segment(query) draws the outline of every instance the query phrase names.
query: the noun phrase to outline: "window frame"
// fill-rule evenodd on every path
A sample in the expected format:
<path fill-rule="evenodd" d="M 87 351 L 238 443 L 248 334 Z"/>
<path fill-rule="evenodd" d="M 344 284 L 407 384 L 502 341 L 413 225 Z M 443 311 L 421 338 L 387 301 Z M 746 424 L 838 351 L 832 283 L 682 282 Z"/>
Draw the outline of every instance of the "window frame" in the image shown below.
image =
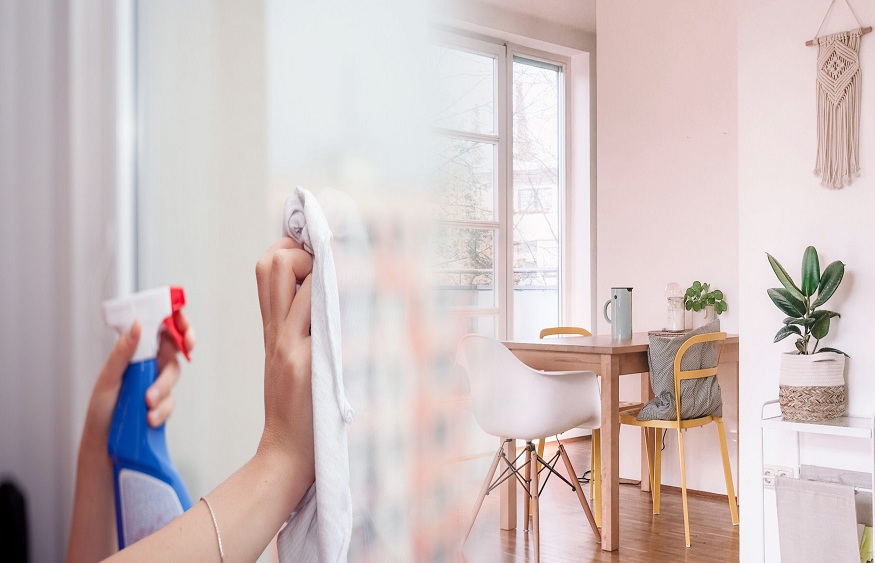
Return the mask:
<path fill-rule="evenodd" d="M 571 153 L 570 133 L 570 113 L 567 101 L 571 99 L 570 59 L 566 57 L 508 42 L 505 43 L 508 84 L 512 83 L 514 58 L 519 58 L 548 64 L 559 68 L 559 138 L 559 161 L 557 165 L 557 182 L 559 213 L 559 228 L 558 325 L 567 325 L 570 317 L 567 294 L 571 287 L 570 278 L 570 245 L 568 239 L 570 219 L 569 199 L 568 194 L 570 173 L 567 155 Z M 506 187 L 507 193 L 507 208 L 506 212 L 509 222 L 513 216 L 513 198 L 514 188 L 512 184 L 513 142 L 512 126 L 513 116 L 513 88 L 507 88 L 506 116 L 508 136 L 506 150 L 509 176 Z M 513 272 L 513 232 L 512 225 L 508 224 L 507 233 L 510 243 L 506 248 L 508 269 L 506 271 L 509 287 L 506 305 L 506 320 L 505 334 L 508 339 L 513 338 L 514 301 Z"/>
<path fill-rule="evenodd" d="M 513 169 L 513 87 L 512 89 L 514 57 L 548 64 L 559 69 L 559 155 L 557 184 L 559 212 L 559 245 L 558 314 L 559 324 L 566 324 L 571 318 L 567 293 L 572 286 L 571 258 L 573 246 L 568 239 L 569 227 L 572 215 L 569 205 L 569 190 L 571 142 L 571 108 L 567 105 L 571 99 L 571 67 L 569 57 L 489 38 L 474 38 L 454 31 L 432 30 L 432 44 L 443 47 L 490 57 L 495 60 L 495 135 L 473 133 L 438 127 L 431 128 L 439 137 L 494 144 L 496 148 L 495 193 L 497 221 L 476 221 L 438 220 L 441 226 L 495 229 L 497 245 L 494 251 L 494 285 L 496 293 L 494 307 L 452 307 L 449 312 L 454 315 L 471 318 L 492 315 L 495 323 L 495 335 L 499 340 L 513 339 L 514 284 L 513 261 L 514 246 L 513 231 L 514 202 Z"/>

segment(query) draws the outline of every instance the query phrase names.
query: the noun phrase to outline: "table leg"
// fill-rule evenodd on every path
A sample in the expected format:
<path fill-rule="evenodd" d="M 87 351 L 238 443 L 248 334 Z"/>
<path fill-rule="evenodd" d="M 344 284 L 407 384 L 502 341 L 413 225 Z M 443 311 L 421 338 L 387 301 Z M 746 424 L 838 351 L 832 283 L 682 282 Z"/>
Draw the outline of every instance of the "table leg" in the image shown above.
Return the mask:
<path fill-rule="evenodd" d="M 651 492 L 650 481 L 648 477 L 650 469 L 647 453 L 649 447 L 652 449 L 655 433 L 642 426 L 641 433 L 641 491 L 646 492 Z M 649 373 L 641 373 L 641 402 L 646 403 L 654 398 L 650 382 Z"/>
<path fill-rule="evenodd" d="M 511 477 L 500 486 L 500 528 L 503 530 L 512 530 L 516 528 L 517 509 L 516 505 L 517 487 L 517 479 Z M 513 439 L 504 443 L 505 453 L 510 460 L 516 459 L 516 440 Z M 499 473 L 505 469 L 503 462 L 499 469 Z"/>
<path fill-rule="evenodd" d="M 601 361 L 601 382 L 602 415 L 601 438 L 602 491 L 601 500 L 603 504 L 602 529 L 602 550 L 613 551 L 619 548 L 619 401 L 619 362 L 610 355 L 603 355 Z"/>

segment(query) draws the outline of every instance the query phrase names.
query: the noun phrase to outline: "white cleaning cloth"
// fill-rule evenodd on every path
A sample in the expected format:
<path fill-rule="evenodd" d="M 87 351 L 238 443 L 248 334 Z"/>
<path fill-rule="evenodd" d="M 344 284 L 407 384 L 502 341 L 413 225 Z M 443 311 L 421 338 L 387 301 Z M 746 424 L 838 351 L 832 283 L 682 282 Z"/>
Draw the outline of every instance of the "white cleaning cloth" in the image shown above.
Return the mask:
<path fill-rule="evenodd" d="M 342 373 L 340 313 L 337 279 L 330 241 L 332 237 L 326 218 L 314 195 L 298 186 L 294 193 L 286 199 L 283 230 L 285 235 L 294 239 L 313 255 L 311 322 L 313 418 L 315 455 L 315 482 L 291 515 L 277 540 L 280 562 L 316 561 L 327 563 L 346 561 L 351 536 L 352 514 L 346 424 L 353 422 L 353 411 L 345 396 Z"/>

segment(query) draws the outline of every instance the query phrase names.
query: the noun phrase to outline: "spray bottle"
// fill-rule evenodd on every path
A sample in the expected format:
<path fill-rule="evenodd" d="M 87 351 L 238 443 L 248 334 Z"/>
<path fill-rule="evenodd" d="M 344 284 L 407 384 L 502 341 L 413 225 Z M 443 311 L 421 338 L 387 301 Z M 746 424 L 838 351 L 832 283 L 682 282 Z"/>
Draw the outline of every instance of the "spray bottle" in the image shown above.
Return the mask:
<path fill-rule="evenodd" d="M 178 287 L 162 287 L 103 302 L 104 321 L 121 335 L 128 331 L 136 319 L 141 323 L 141 336 L 135 353 L 126 369 L 111 425 L 108 448 L 113 467 L 119 550 L 131 544 L 159 529 L 191 507 L 191 501 L 180 476 L 170 460 L 166 444 L 164 424 L 155 429 L 147 423 L 146 392 L 158 375 L 157 360 L 161 329 L 166 330 L 174 339 L 179 350 L 189 359 L 178 323 L 178 318 L 185 301 L 183 289 Z"/>

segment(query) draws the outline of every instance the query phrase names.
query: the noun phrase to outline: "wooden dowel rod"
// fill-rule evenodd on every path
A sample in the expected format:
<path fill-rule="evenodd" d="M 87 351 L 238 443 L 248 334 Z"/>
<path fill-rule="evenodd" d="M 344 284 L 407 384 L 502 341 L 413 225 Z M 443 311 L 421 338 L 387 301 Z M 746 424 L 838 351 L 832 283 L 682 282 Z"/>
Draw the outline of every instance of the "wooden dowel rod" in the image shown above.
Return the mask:
<path fill-rule="evenodd" d="M 862 28 L 861 29 L 861 35 L 864 35 L 869 33 L 873 31 L 873 28 L 870 26 Z M 817 38 L 814 39 L 805 42 L 806 47 L 807 46 L 812 46 L 817 44 Z"/>

